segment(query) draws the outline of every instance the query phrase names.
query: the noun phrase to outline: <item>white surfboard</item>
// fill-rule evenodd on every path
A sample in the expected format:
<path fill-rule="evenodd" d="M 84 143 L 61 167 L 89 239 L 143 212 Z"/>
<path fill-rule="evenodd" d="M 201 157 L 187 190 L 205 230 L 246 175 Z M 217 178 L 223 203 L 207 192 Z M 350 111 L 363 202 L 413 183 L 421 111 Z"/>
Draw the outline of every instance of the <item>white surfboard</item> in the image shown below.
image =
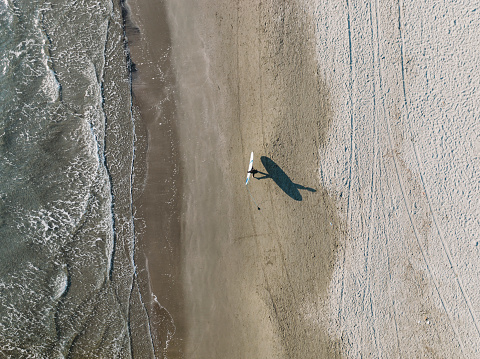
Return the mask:
<path fill-rule="evenodd" d="M 250 171 L 253 167 L 253 156 L 254 156 L 253 152 L 251 152 L 250 161 L 248 166 L 248 170 L 246 171 Z M 246 184 L 247 185 L 249 181 L 250 177 L 250 173 L 247 173 Z"/>

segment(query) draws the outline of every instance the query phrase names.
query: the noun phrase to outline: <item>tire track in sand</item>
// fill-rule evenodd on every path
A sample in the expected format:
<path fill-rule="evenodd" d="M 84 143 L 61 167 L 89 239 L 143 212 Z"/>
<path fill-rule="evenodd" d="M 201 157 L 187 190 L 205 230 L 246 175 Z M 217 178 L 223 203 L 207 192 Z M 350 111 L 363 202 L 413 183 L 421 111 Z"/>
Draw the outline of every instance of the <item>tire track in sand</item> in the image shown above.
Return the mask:
<path fill-rule="evenodd" d="M 385 103 L 382 104 L 387 134 L 388 146 L 391 152 L 395 171 L 395 176 L 399 185 L 402 201 L 406 210 L 409 222 L 413 230 L 414 236 L 420 250 L 421 255 L 439 298 L 443 309 L 448 318 L 453 331 L 461 349 L 463 356 L 465 356 L 465 349 L 457 328 L 453 320 L 453 318 L 446 305 L 442 295 L 440 292 L 437 279 L 433 273 L 431 266 L 420 242 L 418 231 L 411 214 L 409 202 L 405 194 L 405 190 L 396 157 L 396 153 L 393 146 L 393 142 L 390 122 L 385 114 Z M 382 80 L 382 76 L 380 63 L 378 63 L 379 79 L 379 91 L 383 99 Z M 404 73 L 403 42 L 401 45 L 402 69 L 403 91 L 405 91 Z M 376 0 L 375 22 L 378 36 L 378 27 L 379 23 L 378 8 L 378 0 Z M 401 13 L 400 0 L 398 2 L 399 13 L 398 18 L 400 28 L 401 20 Z M 377 37 L 377 53 L 380 54 L 380 44 Z M 377 61 L 379 62 L 379 58 L 377 55 Z M 401 38 L 401 29 L 399 29 Z"/>
<path fill-rule="evenodd" d="M 350 89 L 349 93 L 350 113 L 350 157 L 349 161 L 350 163 L 348 183 L 347 221 L 347 231 L 351 228 L 352 205 L 352 188 L 351 184 L 352 180 L 352 173 L 354 154 L 354 137 L 355 133 L 353 111 L 354 109 L 352 93 L 353 87 L 353 65 L 352 42 L 351 30 L 350 11 L 350 1 L 346 0 L 347 16 L 347 29 L 348 35 L 349 57 L 349 71 Z M 340 328 L 342 325 L 342 321 L 344 302 L 345 272 L 346 250 L 346 244 L 343 249 L 342 277 L 341 284 L 340 297 L 339 320 Z"/>
<path fill-rule="evenodd" d="M 378 154 L 379 150 L 378 145 L 378 134 L 377 123 L 378 119 L 377 112 L 377 87 L 376 85 L 377 79 L 375 75 L 376 71 L 375 60 L 375 36 L 373 26 L 373 21 L 372 4 L 369 2 L 371 39 L 372 47 L 372 72 L 374 75 L 374 79 L 372 83 L 373 89 L 373 109 L 372 113 L 373 117 L 373 158 L 370 179 L 370 191 L 371 195 L 369 207 L 369 226 L 367 236 L 365 267 L 367 282 L 367 286 L 369 293 L 370 309 L 373 320 L 372 326 L 375 337 L 375 344 L 377 348 L 379 359 L 382 355 L 381 343 L 378 331 L 376 327 L 377 320 L 376 319 L 375 310 L 370 285 L 371 269 L 370 271 L 371 263 L 370 242 L 374 235 L 374 229 L 377 223 L 375 219 L 375 214 L 377 206 L 377 187 L 376 185 L 378 181 Z M 363 302 L 365 303 L 365 294 Z"/>
<path fill-rule="evenodd" d="M 396 293 L 395 286 L 392 286 L 393 292 L 393 296 L 389 295 L 392 302 L 393 314 L 393 318 L 395 326 L 395 331 L 397 343 L 398 351 L 399 358 L 402 358 L 402 352 L 400 342 L 399 330 L 397 320 L 397 313 L 398 311 L 395 299 L 396 297 Z M 385 234 L 385 247 L 387 255 L 387 261 L 388 273 L 390 281 L 393 282 L 391 265 L 390 264 L 390 258 L 391 258 L 388 247 L 388 239 L 387 232 L 385 226 L 383 231 L 381 232 Z M 383 216 L 384 220 L 380 223 L 387 223 L 387 217 L 383 211 Z M 390 187 L 388 180 L 388 176 L 385 176 L 385 180 L 387 183 L 387 187 Z M 384 162 L 383 167 L 385 173 L 387 173 L 386 167 Z M 382 166 L 380 164 L 380 172 Z M 382 176 L 379 177 L 382 178 Z"/>

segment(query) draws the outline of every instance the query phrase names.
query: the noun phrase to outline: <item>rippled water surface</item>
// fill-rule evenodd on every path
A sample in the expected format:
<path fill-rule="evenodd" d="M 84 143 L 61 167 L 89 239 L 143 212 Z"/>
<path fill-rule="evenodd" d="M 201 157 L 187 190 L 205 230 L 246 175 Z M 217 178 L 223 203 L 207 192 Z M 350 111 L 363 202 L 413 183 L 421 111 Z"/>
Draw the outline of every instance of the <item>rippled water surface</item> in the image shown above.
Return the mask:
<path fill-rule="evenodd" d="M 131 333 L 133 327 L 141 327 L 145 314 L 135 281 L 133 259 L 133 225 L 131 213 L 131 172 L 133 157 L 133 123 L 131 114 L 130 84 L 124 45 L 123 24 L 120 4 L 106 0 L 64 1 L 0 0 L 0 296 L 0 353 L 16 357 L 98 357 L 131 356 L 136 349 Z M 147 330 L 138 332 L 144 356 L 151 356 L 151 341 Z"/>

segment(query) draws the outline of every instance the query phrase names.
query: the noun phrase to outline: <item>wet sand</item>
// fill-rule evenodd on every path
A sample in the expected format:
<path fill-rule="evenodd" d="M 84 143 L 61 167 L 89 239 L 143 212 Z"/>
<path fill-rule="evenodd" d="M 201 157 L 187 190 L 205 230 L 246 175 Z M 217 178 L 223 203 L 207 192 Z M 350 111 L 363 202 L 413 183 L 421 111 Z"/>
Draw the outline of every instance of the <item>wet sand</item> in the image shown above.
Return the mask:
<path fill-rule="evenodd" d="M 283 358 L 339 358 L 339 344 L 330 340 L 322 319 L 338 243 L 342 234 L 342 225 L 336 215 L 336 206 L 319 181 L 319 147 L 325 145 L 331 123 L 330 100 L 314 56 L 314 36 L 309 16 L 301 7 L 291 4 L 251 1 L 234 4 L 207 1 L 195 3 L 176 1 L 168 4 L 173 43 L 173 55 L 179 89 L 179 134 L 184 173 L 184 200 L 182 212 L 182 238 L 184 249 L 184 284 L 187 333 L 185 351 L 187 358 Z M 252 180 L 250 189 L 261 210 L 251 200 L 244 184 L 250 150 L 256 153 L 254 167 L 268 175 L 264 179 Z"/>
<path fill-rule="evenodd" d="M 136 148 L 135 154 L 133 200 L 135 217 L 136 248 L 135 261 L 137 266 L 139 287 L 149 316 L 150 331 L 154 342 L 156 357 L 183 358 L 183 341 L 185 336 L 184 321 L 184 303 L 183 299 L 180 232 L 180 214 L 182 183 L 182 177 L 179 165 L 179 146 L 176 126 L 177 114 L 174 96 L 175 88 L 175 78 L 171 61 L 171 42 L 164 4 L 151 1 L 128 1 L 130 23 L 127 24 L 127 33 L 132 60 L 136 70 L 133 74 L 133 100 L 135 115 Z M 145 353 L 140 352 L 137 357 L 147 357 Z"/>

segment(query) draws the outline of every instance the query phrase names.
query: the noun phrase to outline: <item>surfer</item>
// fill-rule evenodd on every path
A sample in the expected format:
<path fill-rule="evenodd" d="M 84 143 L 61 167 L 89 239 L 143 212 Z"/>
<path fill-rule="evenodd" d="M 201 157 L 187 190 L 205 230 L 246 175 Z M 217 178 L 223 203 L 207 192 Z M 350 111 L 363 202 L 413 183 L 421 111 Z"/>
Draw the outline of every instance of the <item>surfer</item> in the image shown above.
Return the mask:
<path fill-rule="evenodd" d="M 259 171 L 255 169 L 252 167 L 251 170 L 250 170 L 246 173 L 251 173 L 253 177 L 254 178 L 255 178 L 255 174 L 259 172 Z"/>

